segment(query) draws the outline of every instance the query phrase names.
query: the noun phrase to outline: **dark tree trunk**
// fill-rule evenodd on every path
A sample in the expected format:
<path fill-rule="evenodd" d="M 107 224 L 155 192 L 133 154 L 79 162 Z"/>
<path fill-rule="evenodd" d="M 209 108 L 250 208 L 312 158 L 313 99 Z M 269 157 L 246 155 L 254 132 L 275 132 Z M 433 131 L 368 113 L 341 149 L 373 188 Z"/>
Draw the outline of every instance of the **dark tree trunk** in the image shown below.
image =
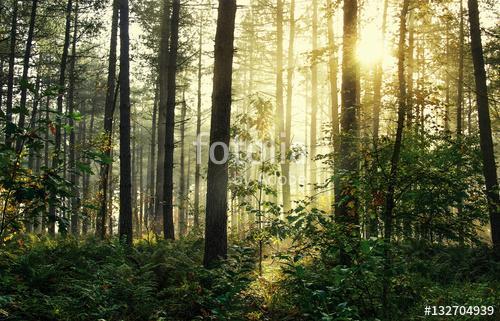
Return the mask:
<path fill-rule="evenodd" d="M 161 24 L 161 38 L 159 58 L 159 93 L 158 130 L 158 153 L 157 157 L 156 186 L 154 232 L 159 235 L 162 230 L 163 207 L 164 193 L 163 194 L 165 171 L 165 137 L 166 121 L 167 107 L 168 85 L 168 53 L 170 33 L 170 0 L 163 0 L 163 16 Z"/>
<path fill-rule="evenodd" d="M 183 94 L 182 108 L 181 112 L 180 135 L 180 141 L 181 149 L 180 158 L 180 162 L 179 191 L 179 236 L 185 235 L 187 231 L 186 199 L 185 188 L 186 184 L 185 177 L 186 174 L 185 169 L 185 129 L 186 113 L 187 105 L 185 99 L 185 88 Z"/>
<path fill-rule="evenodd" d="M 212 103 L 210 138 L 210 146 L 217 144 L 224 144 L 229 149 L 230 133 L 231 97 L 232 77 L 232 68 L 234 45 L 233 46 L 236 8 L 236 0 L 219 0 L 218 16 L 215 43 L 215 54 Z M 209 267 L 218 259 L 227 257 L 227 197 L 228 175 L 228 161 L 220 163 L 226 157 L 223 146 L 218 146 L 214 151 L 214 159 L 209 159 L 208 166 L 205 236 L 204 266 Z"/>
<path fill-rule="evenodd" d="M 145 219 L 147 221 L 145 225 L 146 229 L 149 231 L 150 226 L 151 222 L 154 222 L 154 213 L 155 209 L 154 205 L 155 181 L 155 170 L 156 148 L 157 115 L 158 105 L 158 82 L 156 82 L 155 88 L 153 110 L 152 116 L 151 133 L 151 137 L 150 152 L 148 156 L 148 188 L 147 207 L 147 211 Z"/>
<path fill-rule="evenodd" d="M 458 140 L 462 136 L 463 110 L 463 97 L 464 67 L 464 50 L 465 52 L 464 43 L 464 23 L 463 4 L 463 0 L 460 0 L 460 18 L 459 29 L 460 27 L 459 36 L 459 59 L 457 87 L 457 106 L 456 117 L 457 126 L 456 130 L 457 138 Z"/>
<path fill-rule="evenodd" d="M 113 7 L 111 33 L 109 51 L 108 66 L 107 87 L 104 116 L 104 129 L 106 142 L 104 148 L 104 153 L 108 159 L 111 159 L 113 119 L 114 111 L 116 104 L 116 96 L 115 92 L 116 76 L 117 45 L 118 25 L 118 0 L 113 0 Z M 106 233 L 106 211 L 108 195 L 108 182 L 111 168 L 111 164 L 107 163 L 101 164 L 99 186 L 100 195 L 99 202 L 99 211 L 96 223 L 96 236 L 104 240 Z"/>
<path fill-rule="evenodd" d="M 336 201 L 342 199 L 344 201 L 336 203 L 336 219 L 347 236 L 352 237 L 356 243 L 359 236 L 359 218 L 357 208 L 358 201 L 356 195 L 354 183 L 355 177 L 358 170 L 357 147 L 358 120 L 357 119 L 357 69 L 356 54 L 357 32 L 357 13 L 358 5 L 357 0 L 344 0 L 344 11 L 342 75 L 342 106 L 341 129 L 342 135 L 340 139 L 339 152 L 339 173 L 343 173 L 343 177 L 339 180 L 339 187 L 335 196 Z M 349 253 L 342 253 L 342 261 L 346 264 L 350 263 Z"/>
<path fill-rule="evenodd" d="M 173 0 L 171 21 L 170 31 L 171 29 L 170 48 L 168 58 L 167 89 L 167 109 L 166 118 L 165 141 L 164 183 L 163 190 L 164 194 L 163 201 L 163 219 L 164 223 L 163 230 L 165 239 L 174 239 L 173 204 L 173 181 L 174 153 L 175 145 L 174 138 L 175 116 L 176 94 L 177 55 L 178 47 L 178 35 L 180 7 L 180 0 Z"/>
<path fill-rule="evenodd" d="M 202 59 L 203 33 L 202 35 L 203 28 L 203 24 L 200 18 L 199 35 L 199 41 L 198 64 L 198 72 L 197 95 L 197 110 L 196 133 L 196 137 L 197 141 L 201 142 L 201 110 L 202 98 L 201 94 L 202 80 Z M 197 230 L 200 224 L 200 189 L 201 167 L 201 145 L 198 145 L 196 152 L 195 177 L 194 204 L 194 229 Z"/>
<path fill-rule="evenodd" d="M 79 2 L 76 0 L 75 8 L 73 32 L 73 38 L 71 54 L 71 60 L 69 68 L 69 72 L 68 105 L 68 111 L 70 115 L 69 122 L 70 129 L 69 146 L 69 158 L 70 180 L 73 190 L 73 195 L 71 198 L 71 233 L 74 235 L 79 235 L 80 222 L 79 221 L 79 206 L 80 202 L 79 191 L 79 175 L 77 175 L 75 168 L 75 134 L 74 121 L 72 115 L 74 111 L 75 74 L 76 56 L 76 47 L 78 32 L 78 14 Z"/>
<path fill-rule="evenodd" d="M 14 92 L 14 73 L 16 50 L 17 22 L 18 8 L 18 0 L 12 0 L 13 4 L 12 19 L 10 35 L 9 64 L 8 69 L 7 90 L 6 113 L 7 123 L 12 123 L 13 100 Z M 5 139 L 6 144 L 9 148 L 12 144 L 11 135 L 10 131 L 6 131 Z"/>
<path fill-rule="evenodd" d="M 28 83 L 29 62 L 30 62 L 33 39 L 35 24 L 37 9 L 38 0 L 33 0 L 32 3 L 30 19 L 27 38 L 26 47 L 24 55 L 23 66 L 23 71 L 21 83 L 21 89 L 20 112 L 18 126 L 20 129 L 24 128 L 25 122 L 25 116 L 27 113 L 26 106 Z M 20 152 L 22 148 L 23 140 L 19 137 L 16 143 L 16 150 Z"/>
<path fill-rule="evenodd" d="M 131 107 L 130 102 L 130 82 L 129 75 L 130 71 L 129 56 L 129 4 L 128 0 L 120 0 L 120 74 L 119 78 L 120 84 L 120 205 L 119 228 L 119 234 L 120 238 L 125 240 L 128 245 L 132 245 L 133 234 L 132 219 L 131 171 L 130 138 L 130 111 Z"/>
<path fill-rule="evenodd" d="M 471 42 L 471 48 L 474 70 L 478 116 L 481 149 L 483 161 L 483 172 L 485 179 L 487 200 L 490 218 L 492 243 L 495 249 L 496 254 L 500 256 L 500 216 L 499 209 L 500 207 L 499 188 L 495 160 L 494 148 L 492 136 L 491 123 L 489 112 L 488 94 L 485 67 L 481 37 L 478 4 L 477 0 L 468 0 L 469 15 Z"/>
<path fill-rule="evenodd" d="M 383 72 L 382 60 L 377 63 L 375 67 L 374 82 L 374 92 L 373 115 L 373 139 L 376 148 L 379 136 L 380 120 L 381 98 L 382 97 L 381 92 Z M 383 46 L 385 46 L 385 38 L 387 23 L 388 0 L 384 0 L 384 6 L 382 20 L 382 38 Z"/>
<path fill-rule="evenodd" d="M 392 236 L 393 216 L 393 211 L 395 206 L 395 202 L 394 198 L 395 188 L 397 184 L 399 159 L 402 147 L 403 133 L 406 111 L 406 88 L 405 65 L 405 41 L 407 29 L 406 24 L 406 20 L 408 12 L 409 0 L 404 0 L 400 20 L 398 56 L 398 77 L 399 87 L 398 108 L 397 131 L 391 161 L 389 179 L 386 195 L 386 200 L 384 218 L 384 235 L 385 249 L 383 295 L 383 310 L 388 316 L 388 300 L 389 284 L 388 275 L 391 261 L 390 248 L 389 248 Z"/>
<path fill-rule="evenodd" d="M 54 154 L 52 162 L 52 168 L 55 169 L 60 165 L 60 157 L 62 136 L 61 129 L 62 125 L 63 103 L 63 98 L 65 90 L 67 61 L 70 42 L 71 24 L 71 14 L 73 6 L 73 0 L 68 0 L 66 10 L 65 38 L 64 39 L 63 50 L 60 65 L 60 71 L 58 85 L 57 110 L 58 116 L 56 120 L 56 128 L 55 139 Z M 55 222 L 57 218 L 55 199 L 56 195 L 52 195 L 52 204 L 50 205 L 49 214 L 50 219 L 49 230 L 49 235 L 55 235 Z"/>

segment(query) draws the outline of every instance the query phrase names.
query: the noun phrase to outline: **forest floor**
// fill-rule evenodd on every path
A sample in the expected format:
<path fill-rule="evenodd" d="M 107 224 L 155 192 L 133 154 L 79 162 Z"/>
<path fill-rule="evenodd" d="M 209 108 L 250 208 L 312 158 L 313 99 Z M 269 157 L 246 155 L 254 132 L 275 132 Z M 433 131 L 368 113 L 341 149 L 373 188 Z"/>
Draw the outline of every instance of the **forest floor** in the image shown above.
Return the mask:
<path fill-rule="evenodd" d="M 153 320 L 157 321 L 208 320 L 388 320 L 499 320 L 500 286 L 500 262 L 491 259 L 487 248 L 464 249 L 454 248 L 423 248 L 401 249 L 396 252 L 391 287 L 391 315 L 385 318 L 381 312 L 381 280 L 379 259 L 375 253 L 362 259 L 353 268 L 333 264 L 326 258 L 289 261 L 267 255 L 263 262 L 263 273 L 259 277 L 258 258 L 252 244 L 231 246 L 228 260 L 218 268 L 207 270 L 201 266 L 203 243 L 199 238 L 191 237 L 175 242 L 137 242 L 131 250 L 115 240 L 103 242 L 94 239 L 78 240 L 67 238 L 48 239 L 27 235 L 14 237 L 0 248 L 0 320 Z M 493 306 L 497 311 L 494 316 L 424 317 L 425 305 Z"/>

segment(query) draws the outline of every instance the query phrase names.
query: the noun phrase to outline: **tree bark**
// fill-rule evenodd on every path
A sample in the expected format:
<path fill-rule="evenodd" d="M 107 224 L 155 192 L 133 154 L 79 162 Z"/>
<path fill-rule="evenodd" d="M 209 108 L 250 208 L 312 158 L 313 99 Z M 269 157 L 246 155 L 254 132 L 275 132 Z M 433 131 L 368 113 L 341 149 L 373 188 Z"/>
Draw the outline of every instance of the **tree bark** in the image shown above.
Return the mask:
<path fill-rule="evenodd" d="M 470 30 L 471 40 L 471 50 L 474 69 L 476 92 L 476 97 L 480 138 L 480 143 L 483 161 L 483 172 L 485 179 L 486 191 L 490 220 L 492 241 L 496 254 L 500 256 L 500 216 L 499 209 L 500 205 L 499 192 L 499 188 L 495 160 L 494 148 L 492 136 L 491 123 L 489 112 L 488 91 L 487 86 L 485 66 L 481 39 L 481 35 L 478 4 L 478 0 L 468 0 Z"/>
<path fill-rule="evenodd" d="M 128 0 L 120 0 L 120 74 L 119 78 L 120 84 L 120 202 L 119 233 L 120 239 L 124 239 L 129 246 L 132 245 L 133 234 L 132 219 L 131 180 L 130 129 L 130 83 L 129 74 L 130 70 L 129 59 L 129 4 Z"/>
<path fill-rule="evenodd" d="M 318 5 L 317 0 L 312 0 L 313 11 L 312 24 L 312 41 L 311 76 L 311 111 L 310 134 L 310 157 L 311 161 L 310 166 L 310 182 L 312 186 L 311 190 L 314 191 L 317 180 L 316 156 L 317 152 L 317 123 L 318 101 L 318 69 L 317 65 L 318 45 Z"/>
<path fill-rule="evenodd" d="M 217 144 L 223 144 L 229 149 L 232 88 L 232 69 L 234 45 L 234 36 L 236 5 L 236 0 L 219 0 L 218 16 L 215 43 L 215 53 L 212 104 L 211 126 L 210 133 L 210 146 Z M 206 212 L 204 262 L 204 267 L 209 267 L 216 261 L 227 256 L 227 197 L 228 175 L 228 162 L 223 160 L 226 155 L 221 145 L 216 147 L 213 154 L 214 158 L 209 157 L 208 168 Z"/>
<path fill-rule="evenodd" d="M 148 232 L 152 221 L 154 223 L 154 217 L 155 205 L 154 201 L 155 185 L 155 170 L 156 148 L 157 119 L 158 104 L 159 94 L 158 82 L 156 82 L 155 87 L 154 99 L 153 108 L 151 130 L 151 137 L 150 152 L 148 156 L 148 190 L 147 207 L 147 211 L 145 219 L 147 222 L 145 226 Z"/>
<path fill-rule="evenodd" d="M 31 56 L 31 52 L 33 40 L 35 24 L 36 17 L 37 11 L 38 0 L 33 0 L 32 3 L 30 19 L 27 38 L 26 47 L 24 55 L 23 66 L 23 71 L 21 85 L 21 90 L 20 111 L 18 125 L 20 129 L 24 128 L 25 120 L 25 115 L 27 114 L 26 105 L 28 84 L 29 80 L 28 81 L 29 64 Z M 23 140 L 19 137 L 16 143 L 16 150 L 20 152 L 22 148 Z"/>
<path fill-rule="evenodd" d="M 198 64 L 198 72 L 197 95 L 197 111 L 196 132 L 196 136 L 197 140 L 201 139 L 200 135 L 201 133 L 201 98 L 202 76 L 202 53 L 203 39 L 202 34 L 203 26 L 202 21 L 200 18 L 199 33 L 199 41 Z M 195 178 L 194 205 L 194 228 L 195 230 L 199 229 L 200 221 L 200 189 L 201 167 L 201 145 L 198 145 L 196 151 Z"/>
<path fill-rule="evenodd" d="M 66 8 L 65 39 L 64 39 L 63 50 L 60 65 L 60 71 L 58 85 L 57 110 L 58 116 L 56 120 L 56 129 L 55 138 L 54 155 L 52 161 L 52 167 L 55 171 L 60 164 L 60 158 L 62 135 L 61 133 L 63 108 L 63 101 L 65 89 L 66 73 L 67 61 L 70 42 L 71 24 L 71 14 L 73 6 L 73 0 L 68 0 Z M 56 195 L 51 195 L 52 201 L 49 210 L 49 215 L 50 219 L 49 224 L 49 234 L 53 236 L 55 233 L 55 224 L 57 217 L 55 199 Z"/>
<path fill-rule="evenodd" d="M 176 96 L 176 82 L 177 66 L 178 44 L 179 17 L 180 13 L 180 0 L 173 0 L 170 32 L 170 48 L 168 56 L 167 91 L 167 107 L 166 118 L 165 141 L 164 180 L 163 191 L 164 195 L 163 200 L 163 222 L 164 220 L 163 230 L 165 239 L 175 239 L 173 216 L 173 181 L 174 153 L 175 145 L 174 138 L 175 118 Z"/>
<path fill-rule="evenodd" d="M 6 113 L 7 123 L 12 123 L 13 102 L 14 86 L 14 73 L 16 50 L 17 22 L 18 8 L 18 0 L 12 0 L 13 4 L 12 19 L 10 35 L 9 63 L 8 68 L 7 90 Z M 12 145 L 11 135 L 10 131 L 6 131 L 5 142 L 8 148 Z"/>
<path fill-rule="evenodd" d="M 377 62 L 375 69 L 374 86 L 374 93 L 373 116 L 373 139 L 376 148 L 379 136 L 380 121 L 381 97 L 381 92 L 383 73 L 383 63 L 382 59 Z M 382 46 L 385 47 L 385 39 L 387 24 L 388 0 L 384 0 L 384 6 L 382 20 Z"/>
<path fill-rule="evenodd" d="M 74 194 L 71 198 L 71 233 L 77 237 L 79 234 L 79 206 L 80 202 L 79 191 L 79 175 L 77 175 L 75 167 L 75 132 L 73 115 L 74 111 L 75 76 L 76 56 L 76 48 L 78 32 L 78 18 L 79 2 L 76 0 L 75 7 L 73 33 L 73 39 L 71 53 L 71 59 L 69 69 L 69 76 L 68 99 L 67 103 L 68 107 L 68 111 L 70 115 L 69 120 L 70 131 L 69 144 L 69 161 L 68 163 L 70 171 L 70 180 Z"/>
<path fill-rule="evenodd" d="M 168 68 L 168 53 L 170 33 L 170 0 L 163 0 L 163 13 L 161 25 L 161 38 L 159 58 L 159 100 L 158 123 L 158 153 L 157 157 L 156 186 L 154 230 L 156 234 L 160 234 L 162 230 L 163 207 L 164 193 L 163 194 L 165 171 L 165 134 L 166 126 L 168 79 L 167 80 Z"/>
<path fill-rule="evenodd" d="M 346 235 L 356 240 L 359 235 L 359 218 L 357 208 L 358 201 L 356 195 L 354 181 L 358 170 L 357 147 L 358 142 L 357 139 L 358 127 L 357 112 L 357 69 L 356 54 L 357 32 L 357 13 L 358 5 L 357 0 L 344 0 L 344 11 L 342 75 L 342 104 L 341 129 L 342 135 L 340 139 L 339 152 L 340 157 L 339 168 L 339 172 L 343 173 L 339 180 L 339 187 L 335 196 L 336 202 L 336 218 L 341 227 Z M 348 264 L 350 261 L 348 252 L 341 255 L 343 263 Z"/>
<path fill-rule="evenodd" d="M 112 143 L 112 139 L 114 108 L 116 105 L 115 97 L 117 46 L 118 24 L 118 15 L 119 5 L 118 0 L 113 0 L 113 8 L 108 63 L 107 88 L 104 115 L 104 125 L 105 139 L 104 154 L 111 161 Z M 108 192 L 108 182 L 111 168 L 111 164 L 107 163 L 102 164 L 100 169 L 99 192 L 99 211 L 96 223 L 96 236 L 104 240 L 106 233 L 106 219 Z"/>
<path fill-rule="evenodd" d="M 406 111 L 406 88 L 405 65 L 405 41 L 407 29 L 406 22 L 410 0 L 404 0 L 400 18 L 399 40 L 398 53 L 398 77 L 399 87 L 398 108 L 397 131 L 391 161 L 389 179 L 386 195 L 386 200 L 384 218 L 384 241 L 385 245 L 384 254 L 385 259 L 384 264 L 383 300 L 383 309 L 386 314 L 390 316 L 390 311 L 388 311 L 388 302 L 389 282 L 388 275 L 391 262 L 390 245 L 392 235 L 393 215 L 393 211 L 395 206 L 395 202 L 394 198 L 395 188 L 397 184 L 399 159 L 402 147 L 403 134 Z"/>
<path fill-rule="evenodd" d="M 282 167 L 283 176 L 285 179 L 283 186 L 283 205 L 285 214 L 291 210 L 290 171 L 290 161 L 288 155 L 291 145 L 291 133 L 292 111 L 293 85 L 294 67 L 295 69 L 294 58 L 295 34 L 295 0 L 290 0 L 289 33 L 287 71 L 287 91 L 286 104 L 285 133 L 285 149 L 286 157 Z"/>
<path fill-rule="evenodd" d="M 180 141 L 181 149 L 180 158 L 180 162 L 179 191 L 179 237 L 184 236 L 187 231 L 186 201 L 185 186 L 186 188 L 185 173 L 185 131 L 186 111 L 187 107 L 185 99 L 185 88 L 183 91 L 183 97 L 181 113 L 180 134 Z"/>

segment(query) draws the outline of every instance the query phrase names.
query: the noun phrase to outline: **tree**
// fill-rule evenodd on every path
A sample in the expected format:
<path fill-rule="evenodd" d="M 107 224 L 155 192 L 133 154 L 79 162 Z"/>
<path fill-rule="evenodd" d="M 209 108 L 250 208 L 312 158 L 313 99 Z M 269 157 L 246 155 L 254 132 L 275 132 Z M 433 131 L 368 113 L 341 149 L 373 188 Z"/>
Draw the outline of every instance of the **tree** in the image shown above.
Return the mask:
<path fill-rule="evenodd" d="M 359 218 L 357 210 L 357 201 L 355 187 L 353 182 L 358 168 L 357 151 L 357 140 L 358 122 L 356 113 L 357 107 L 356 103 L 357 99 L 356 87 L 357 77 L 356 46 L 357 38 L 357 0 L 344 0 L 343 52 L 342 65 L 342 87 L 341 91 L 342 105 L 341 130 L 342 134 L 340 138 L 339 151 L 339 172 L 343 173 L 339 180 L 339 187 L 335 196 L 336 202 L 336 219 L 347 236 L 357 238 L 359 233 L 358 225 L 359 223 Z M 346 252 L 342 255 L 344 263 L 349 263 L 349 258 Z"/>
<path fill-rule="evenodd" d="M 290 163 L 288 155 L 291 144 L 291 133 L 292 111 L 293 82 L 294 68 L 294 55 L 295 33 L 295 0 L 291 0 L 290 4 L 289 29 L 288 58 L 287 65 L 287 91 L 286 104 L 285 133 L 285 149 L 286 157 L 282 167 L 283 177 L 285 177 L 285 181 L 283 185 L 283 204 L 285 212 L 289 212 L 291 208 L 290 183 Z"/>
<path fill-rule="evenodd" d="M 471 50 L 474 69 L 477 108 L 480 137 L 480 144 L 483 162 L 483 174 L 485 178 L 486 192 L 490 220 L 492 241 L 496 254 L 500 256 L 500 215 L 499 210 L 500 204 L 499 189 L 492 134 L 489 110 L 488 93 L 481 35 L 478 4 L 478 0 L 468 0 L 470 30 L 471 44 Z"/>
<path fill-rule="evenodd" d="M 161 36 L 159 59 L 159 96 L 158 119 L 158 147 L 157 160 L 156 183 L 155 210 L 155 232 L 160 234 L 161 228 L 160 222 L 161 222 L 163 215 L 163 206 L 164 194 L 163 190 L 164 186 L 164 179 L 165 175 L 164 171 L 165 167 L 165 149 L 167 104 L 168 90 L 168 81 L 167 77 L 168 71 L 168 53 L 170 33 L 170 0 L 163 0 L 163 9 L 161 25 Z"/>
<path fill-rule="evenodd" d="M 317 59 L 318 53 L 318 5 L 317 0 L 312 0 L 313 11 L 312 22 L 312 44 L 311 67 L 311 111 L 310 134 L 310 156 L 311 160 L 310 173 L 310 182 L 314 191 L 315 184 L 317 184 L 316 162 L 317 146 L 317 123 L 318 101 L 318 63 Z"/>
<path fill-rule="evenodd" d="M 73 6 L 73 0 L 68 0 L 66 8 L 66 14 L 65 33 L 62 56 L 61 57 L 59 74 L 57 104 L 57 110 L 58 116 L 56 120 L 56 127 L 55 138 L 54 155 L 52 161 L 52 166 L 53 170 L 57 171 L 60 164 L 60 157 L 62 137 L 61 132 L 63 108 L 63 101 L 65 89 L 66 73 L 68 54 L 70 42 L 71 24 L 71 14 Z M 49 217 L 50 221 L 49 228 L 49 234 L 55 235 L 55 223 L 57 218 L 55 202 L 55 195 L 52 195 L 52 198 L 49 210 Z"/>
<path fill-rule="evenodd" d="M 232 68 L 234 45 L 233 46 L 236 8 L 236 0 L 219 0 L 219 4 L 215 42 L 214 63 L 214 69 L 210 139 L 210 147 L 214 148 L 213 157 L 209 158 L 208 167 L 205 235 L 205 245 L 203 262 L 205 267 L 209 267 L 219 259 L 227 257 L 227 197 L 228 175 L 228 162 L 224 161 L 225 153 L 223 146 L 229 149 L 232 84 Z"/>
<path fill-rule="evenodd" d="M 196 135 L 197 139 L 200 139 L 201 129 L 201 111 L 202 97 L 201 93 L 202 83 L 202 56 L 203 34 L 202 35 L 203 28 L 203 24 L 200 18 L 199 31 L 199 38 L 197 76 L 197 103 L 196 126 Z M 200 218 L 200 189 L 201 167 L 201 160 L 198 156 L 202 152 L 197 150 L 196 153 L 197 154 L 195 168 L 195 179 L 194 202 L 194 228 L 197 229 L 199 228 Z M 197 147 L 201 149 L 201 146 Z"/>
<path fill-rule="evenodd" d="M 75 69 L 77 57 L 76 56 L 76 49 L 78 33 L 78 19 L 79 1 L 76 0 L 74 15 L 74 20 L 71 55 L 71 60 L 69 68 L 69 78 L 68 99 L 67 103 L 68 107 L 70 132 L 69 145 L 69 160 L 68 164 L 71 171 L 70 174 L 70 181 L 72 185 L 74 195 L 71 199 L 71 231 L 73 235 L 79 235 L 79 187 L 78 176 L 75 170 L 75 161 L 76 156 L 75 151 L 75 145 L 76 141 L 74 123 L 74 106 L 75 84 Z"/>
<path fill-rule="evenodd" d="M 132 206 L 131 183 L 131 159 L 130 146 L 131 138 L 130 115 L 131 104 L 130 103 L 130 82 L 129 75 L 130 71 L 129 54 L 129 4 L 128 0 L 119 0 L 120 24 L 120 73 L 119 77 L 120 95 L 120 203 L 119 226 L 119 235 L 128 245 L 132 245 L 133 232 L 132 221 Z"/>
<path fill-rule="evenodd" d="M 37 10 L 38 0 L 33 0 L 31 7 L 31 13 L 30 17 L 26 47 L 24 55 L 23 66 L 23 71 L 21 83 L 21 92 L 20 109 L 21 111 L 19 117 L 18 126 L 20 129 L 24 128 L 25 116 L 27 112 L 26 107 L 27 94 L 28 84 L 28 75 L 32 48 L 34 33 Z M 19 153 L 22 148 L 22 141 L 20 137 L 16 143 L 16 149 Z"/>
<path fill-rule="evenodd" d="M 180 4 L 180 0 L 173 0 L 172 5 L 172 11 L 170 31 L 170 48 L 168 56 L 167 91 L 167 102 L 165 140 L 165 148 L 163 198 L 163 230 L 165 239 L 174 239 L 173 204 L 173 180 L 174 154 L 175 144 L 174 139 L 175 117 L 176 95 L 176 84 L 179 26 Z"/>
<path fill-rule="evenodd" d="M 18 4 L 18 0 L 12 0 L 13 4 L 12 15 L 12 19 L 10 35 L 10 42 L 8 70 L 7 89 L 6 114 L 8 123 L 12 123 L 13 102 L 14 86 L 14 70 L 15 66 L 16 44 L 17 28 Z M 6 132 L 5 141 L 7 146 L 10 147 L 12 143 L 10 130 Z"/>
<path fill-rule="evenodd" d="M 117 46 L 118 24 L 118 20 L 119 0 L 113 0 L 112 6 L 113 6 L 112 16 L 111 33 L 109 46 L 108 69 L 105 106 L 104 115 L 104 132 L 105 138 L 104 153 L 107 159 L 111 160 L 112 144 L 112 137 L 113 123 L 114 107 L 116 106 L 115 95 L 116 74 Z M 108 162 L 104 162 L 101 166 L 100 172 L 99 191 L 100 191 L 98 220 L 96 223 L 96 234 L 99 238 L 104 239 L 106 234 L 106 221 L 108 190 L 108 183 L 111 166 Z"/>

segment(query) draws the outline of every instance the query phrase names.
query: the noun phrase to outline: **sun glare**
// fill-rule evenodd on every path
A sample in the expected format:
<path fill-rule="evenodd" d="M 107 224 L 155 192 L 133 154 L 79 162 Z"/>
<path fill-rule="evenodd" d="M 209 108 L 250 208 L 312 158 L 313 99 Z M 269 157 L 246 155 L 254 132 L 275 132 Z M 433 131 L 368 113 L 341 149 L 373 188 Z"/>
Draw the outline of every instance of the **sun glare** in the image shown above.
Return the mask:
<path fill-rule="evenodd" d="M 364 65 L 372 65 L 376 63 L 381 60 L 383 61 L 390 58 L 390 53 L 384 45 L 381 34 L 379 26 L 375 24 L 370 24 L 363 28 L 361 34 L 361 38 L 359 41 L 357 48 L 357 57 L 359 62 Z"/>

